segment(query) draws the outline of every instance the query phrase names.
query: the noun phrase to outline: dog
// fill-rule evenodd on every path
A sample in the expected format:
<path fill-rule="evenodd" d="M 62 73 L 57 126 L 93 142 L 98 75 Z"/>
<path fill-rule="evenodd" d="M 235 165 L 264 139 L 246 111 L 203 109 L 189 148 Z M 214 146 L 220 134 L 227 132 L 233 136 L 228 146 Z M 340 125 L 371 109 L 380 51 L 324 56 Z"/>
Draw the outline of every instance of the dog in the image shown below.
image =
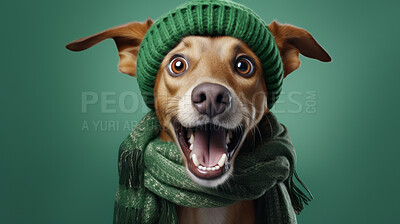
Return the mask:
<path fill-rule="evenodd" d="M 254 129 L 268 127 L 257 127 L 262 117 L 270 112 L 267 106 L 267 99 L 268 91 L 265 84 L 260 60 L 254 52 L 242 41 L 230 36 L 209 37 L 205 36 L 186 36 L 165 56 L 157 73 L 154 88 L 154 108 L 162 128 L 160 138 L 165 141 L 174 141 L 180 150 L 188 174 L 197 184 L 208 187 L 216 187 L 226 182 L 232 173 L 236 158 L 245 140 L 253 138 Z M 153 20 L 149 19 L 144 22 L 134 22 L 112 28 L 91 36 L 79 39 L 65 46 L 71 51 L 82 51 L 106 39 L 111 38 L 115 41 L 119 54 L 120 60 L 118 65 L 119 71 L 132 76 L 136 76 L 136 62 L 140 45 L 147 31 L 153 24 Z M 282 59 L 285 78 L 300 66 L 299 54 L 325 62 L 332 61 L 327 53 L 306 30 L 274 21 L 268 25 L 268 29 L 273 35 Z M 245 200 L 226 207 L 210 208 L 197 208 L 178 206 L 177 210 L 180 223 L 255 223 L 255 210 L 253 201 Z M 232 164 L 229 170 L 223 169 L 226 163 Z M 227 157 L 228 152 L 233 155 Z"/>

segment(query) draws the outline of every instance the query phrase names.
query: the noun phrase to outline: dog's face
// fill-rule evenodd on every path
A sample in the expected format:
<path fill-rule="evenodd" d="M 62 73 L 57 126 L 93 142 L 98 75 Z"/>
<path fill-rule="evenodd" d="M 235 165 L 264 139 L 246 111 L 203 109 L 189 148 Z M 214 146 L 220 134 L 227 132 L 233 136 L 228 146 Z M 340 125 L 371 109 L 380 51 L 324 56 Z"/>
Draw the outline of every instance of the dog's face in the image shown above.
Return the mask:
<path fill-rule="evenodd" d="M 225 182 L 233 170 L 235 159 L 245 139 L 256 126 L 265 113 L 269 112 L 267 106 L 267 93 L 260 61 L 245 43 L 232 37 L 213 37 L 189 36 L 184 38 L 164 58 L 158 72 L 154 89 L 155 103 L 155 111 L 162 126 L 161 139 L 176 142 L 183 156 L 183 161 L 191 178 L 200 185 L 214 187 Z M 79 39 L 67 45 L 68 50 L 77 51 L 84 50 L 108 38 L 113 38 L 118 48 L 120 58 L 119 71 L 136 77 L 136 61 L 140 44 L 153 22 L 150 19 L 143 23 L 135 22 L 112 28 L 88 37 Z M 305 56 L 327 62 L 332 59 L 307 31 L 290 25 L 281 25 L 274 21 L 268 27 L 273 35 L 282 59 L 285 77 L 300 66 L 299 53 Z"/>
<path fill-rule="evenodd" d="M 155 86 L 155 104 L 156 112 L 161 124 L 172 139 L 176 142 L 180 149 L 189 174 L 197 183 L 207 186 L 216 186 L 224 182 L 232 171 L 235 158 L 248 132 L 253 129 L 267 111 L 267 92 L 263 78 L 261 64 L 258 58 L 244 42 L 232 37 L 213 37 L 189 36 L 182 39 L 180 43 L 166 55 L 157 74 Z"/>

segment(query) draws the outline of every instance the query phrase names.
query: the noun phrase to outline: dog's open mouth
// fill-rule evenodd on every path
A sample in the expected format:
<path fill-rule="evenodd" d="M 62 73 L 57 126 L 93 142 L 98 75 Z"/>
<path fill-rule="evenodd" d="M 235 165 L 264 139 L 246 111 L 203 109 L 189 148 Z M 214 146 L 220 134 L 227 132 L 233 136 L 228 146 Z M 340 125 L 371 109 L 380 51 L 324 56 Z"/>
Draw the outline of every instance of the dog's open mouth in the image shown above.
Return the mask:
<path fill-rule="evenodd" d="M 183 127 L 178 121 L 173 121 L 176 136 L 188 164 L 189 171 L 199 178 L 206 179 L 215 179 L 221 176 L 229 170 L 231 166 L 231 161 L 237 150 L 243 135 L 242 131 L 237 129 L 231 130 L 211 124 L 190 128 Z"/>

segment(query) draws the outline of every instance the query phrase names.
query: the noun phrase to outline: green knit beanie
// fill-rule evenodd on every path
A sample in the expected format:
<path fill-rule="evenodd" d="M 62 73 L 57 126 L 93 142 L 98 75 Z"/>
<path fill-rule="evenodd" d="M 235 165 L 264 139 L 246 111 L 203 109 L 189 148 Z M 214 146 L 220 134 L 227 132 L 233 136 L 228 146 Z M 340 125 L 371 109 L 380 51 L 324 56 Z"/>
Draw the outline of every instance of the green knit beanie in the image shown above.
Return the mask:
<path fill-rule="evenodd" d="M 156 76 L 162 61 L 169 51 L 173 49 L 180 41 L 184 37 L 189 35 L 210 36 L 231 36 L 236 38 L 245 42 L 258 57 L 261 62 L 265 81 L 268 92 L 268 108 L 272 108 L 278 97 L 281 91 L 283 76 L 283 67 L 279 52 L 273 37 L 264 21 L 250 9 L 240 4 L 227 0 L 193 0 L 171 11 L 156 21 L 150 28 L 146 34 L 140 46 L 137 61 L 137 79 L 141 93 L 147 106 L 154 110 L 154 86 Z"/>

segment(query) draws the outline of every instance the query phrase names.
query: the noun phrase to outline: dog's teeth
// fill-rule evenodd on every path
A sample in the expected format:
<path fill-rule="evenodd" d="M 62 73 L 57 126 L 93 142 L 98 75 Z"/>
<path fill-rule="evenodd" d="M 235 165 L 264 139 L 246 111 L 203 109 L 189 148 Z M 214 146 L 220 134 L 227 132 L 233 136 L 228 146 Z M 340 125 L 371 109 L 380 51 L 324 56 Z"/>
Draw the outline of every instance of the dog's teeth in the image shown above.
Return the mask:
<path fill-rule="evenodd" d="M 227 134 L 226 139 L 226 145 L 230 143 L 230 139 L 229 134 Z"/>
<path fill-rule="evenodd" d="M 227 158 L 226 154 L 223 154 L 220 159 L 218 163 L 218 166 L 223 167 L 225 163 Z"/>
<path fill-rule="evenodd" d="M 190 144 L 189 149 L 192 150 L 193 150 L 193 144 Z"/>
<path fill-rule="evenodd" d="M 214 171 L 216 170 L 216 167 L 212 167 L 211 170 Z"/>
<path fill-rule="evenodd" d="M 192 132 L 189 139 L 190 140 L 188 140 L 190 144 L 193 144 L 194 140 L 194 136 Z"/>
<path fill-rule="evenodd" d="M 220 169 L 220 166 L 216 165 L 218 166 L 215 166 L 215 169 L 218 170 Z"/>
<path fill-rule="evenodd" d="M 232 139 L 233 135 L 232 131 L 230 129 L 228 132 L 229 139 Z"/>
<path fill-rule="evenodd" d="M 207 167 L 206 169 L 207 171 L 211 171 L 211 167 Z"/>
<path fill-rule="evenodd" d="M 186 135 L 187 133 L 186 138 L 190 138 L 191 134 L 191 131 L 192 130 L 188 129 Z"/>
<path fill-rule="evenodd" d="M 200 164 L 198 160 L 196 155 L 194 154 L 192 154 L 192 160 L 195 166 L 198 167 L 199 167 L 199 163 Z"/>
<path fill-rule="evenodd" d="M 198 166 L 198 168 L 204 171 L 206 171 L 207 168 L 203 166 Z"/>

